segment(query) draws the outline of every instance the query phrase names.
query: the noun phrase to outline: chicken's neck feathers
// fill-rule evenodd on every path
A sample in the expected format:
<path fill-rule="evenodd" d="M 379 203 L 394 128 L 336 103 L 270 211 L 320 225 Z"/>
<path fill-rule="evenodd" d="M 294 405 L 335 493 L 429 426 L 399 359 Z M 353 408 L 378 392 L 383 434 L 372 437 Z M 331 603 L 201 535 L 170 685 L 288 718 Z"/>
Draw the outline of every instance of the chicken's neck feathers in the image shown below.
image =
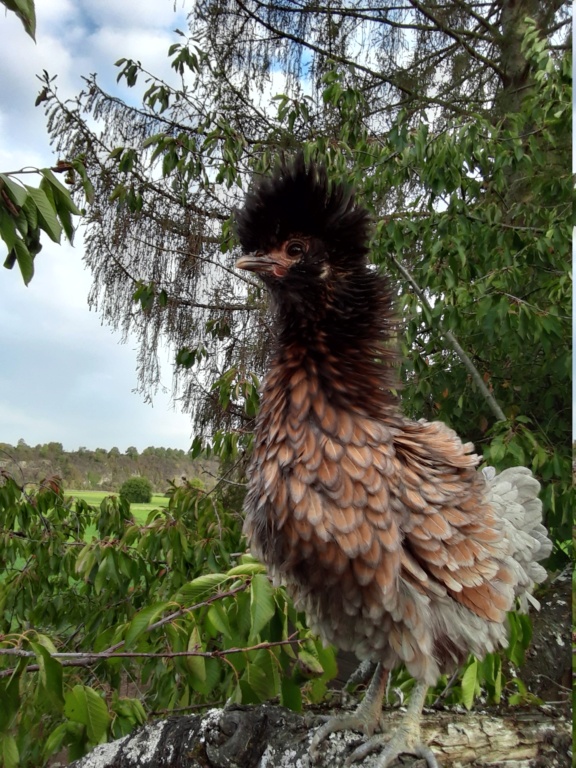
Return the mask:
<path fill-rule="evenodd" d="M 305 294 L 292 295 L 289 290 L 276 296 L 276 346 L 267 380 L 268 384 L 285 390 L 297 370 L 302 370 L 311 387 L 337 407 L 380 419 L 397 414 L 398 358 L 396 337 L 397 327 L 390 288 L 386 279 L 367 266 L 360 274 L 328 282 Z"/>

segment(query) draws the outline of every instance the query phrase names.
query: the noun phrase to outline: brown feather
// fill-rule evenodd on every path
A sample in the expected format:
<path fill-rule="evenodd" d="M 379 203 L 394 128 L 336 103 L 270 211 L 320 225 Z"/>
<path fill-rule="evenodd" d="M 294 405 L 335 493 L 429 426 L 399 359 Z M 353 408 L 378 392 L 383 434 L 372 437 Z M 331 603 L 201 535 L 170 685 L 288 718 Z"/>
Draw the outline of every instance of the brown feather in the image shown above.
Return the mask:
<path fill-rule="evenodd" d="M 310 399 L 308 382 L 303 377 L 296 385 L 292 387 L 291 394 L 292 405 L 299 411 L 307 411 L 309 406 Z"/>
<path fill-rule="evenodd" d="M 351 414 L 347 411 L 341 410 L 337 416 L 338 425 L 337 430 L 337 435 L 340 442 L 345 445 L 351 442 L 354 436 L 354 422 Z M 360 441 L 358 444 L 363 445 Z"/>
<path fill-rule="evenodd" d="M 339 462 L 345 455 L 345 449 L 343 445 L 335 440 L 330 438 L 325 438 L 321 444 L 324 455 L 328 461 Z"/>

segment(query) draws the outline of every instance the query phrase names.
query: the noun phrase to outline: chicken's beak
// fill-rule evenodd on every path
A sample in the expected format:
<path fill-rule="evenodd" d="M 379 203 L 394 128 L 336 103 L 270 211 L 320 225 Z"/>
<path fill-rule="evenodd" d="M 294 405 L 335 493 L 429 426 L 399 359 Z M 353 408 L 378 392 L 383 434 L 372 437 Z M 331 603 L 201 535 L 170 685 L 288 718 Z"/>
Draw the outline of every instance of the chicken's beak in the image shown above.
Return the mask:
<path fill-rule="evenodd" d="M 267 275 L 277 277 L 284 277 L 290 266 L 290 262 L 285 259 L 283 252 L 275 252 L 267 253 L 263 251 L 256 251 L 252 253 L 243 255 L 236 261 L 235 267 L 251 271 L 261 275 Z"/>
<path fill-rule="evenodd" d="M 260 251 L 257 251 L 252 253 L 243 255 L 236 261 L 235 265 L 237 268 L 256 272 L 265 272 L 269 270 L 273 263 L 272 260 Z"/>

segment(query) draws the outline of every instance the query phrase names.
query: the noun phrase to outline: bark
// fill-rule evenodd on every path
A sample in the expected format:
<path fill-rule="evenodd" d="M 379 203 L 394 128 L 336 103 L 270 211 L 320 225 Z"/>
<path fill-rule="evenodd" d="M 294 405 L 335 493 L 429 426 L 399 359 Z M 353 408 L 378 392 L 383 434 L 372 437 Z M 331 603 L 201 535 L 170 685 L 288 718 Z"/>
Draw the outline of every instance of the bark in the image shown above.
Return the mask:
<path fill-rule="evenodd" d="M 303 716 L 277 706 L 265 704 L 258 706 L 232 706 L 223 710 L 213 709 L 203 715 L 172 718 L 147 725 L 125 738 L 96 748 L 87 756 L 71 764 L 72 768 L 312 768 L 308 752 L 311 737 L 320 719 L 317 714 L 309 713 Z M 519 710 L 496 713 L 429 712 L 424 716 L 422 734 L 444 767 L 501 768 L 566 768 L 570 766 L 571 728 L 567 716 L 548 705 L 526 712 Z M 351 750 L 361 742 L 362 737 L 351 732 L 330 736 L 315 768 L 340 768 Z M 385 730 L 392 731 L 399 723 L 403 713 L 396 710 L 384 714 Z M 423 760 L 402 755 L 402 768 L 426 768 Z M 377 768 L 378 756 L 376 752 L 355 765 L 365 768 Z"/>

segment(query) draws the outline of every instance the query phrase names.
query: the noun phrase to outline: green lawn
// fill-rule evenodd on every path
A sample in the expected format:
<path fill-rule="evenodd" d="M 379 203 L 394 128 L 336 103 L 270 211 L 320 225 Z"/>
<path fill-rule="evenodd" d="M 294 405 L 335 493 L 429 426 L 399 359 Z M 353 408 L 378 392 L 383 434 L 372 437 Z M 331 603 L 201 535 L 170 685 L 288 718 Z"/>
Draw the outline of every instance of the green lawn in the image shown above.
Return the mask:
<path fill-rule="evenodd" d="M 168 507 L 168 497 L 160 494 L 154 494 L 150 503 L 131 504 L 131 511 L 139 523 L 144 523 L 149 512 L 155 509 Z M 112 495 L 118 495 L 105 491 L 69 490 L 65 495 L 75 497 L 84 500 L 91 505 L 98 506 L 105 497 Z"/>

